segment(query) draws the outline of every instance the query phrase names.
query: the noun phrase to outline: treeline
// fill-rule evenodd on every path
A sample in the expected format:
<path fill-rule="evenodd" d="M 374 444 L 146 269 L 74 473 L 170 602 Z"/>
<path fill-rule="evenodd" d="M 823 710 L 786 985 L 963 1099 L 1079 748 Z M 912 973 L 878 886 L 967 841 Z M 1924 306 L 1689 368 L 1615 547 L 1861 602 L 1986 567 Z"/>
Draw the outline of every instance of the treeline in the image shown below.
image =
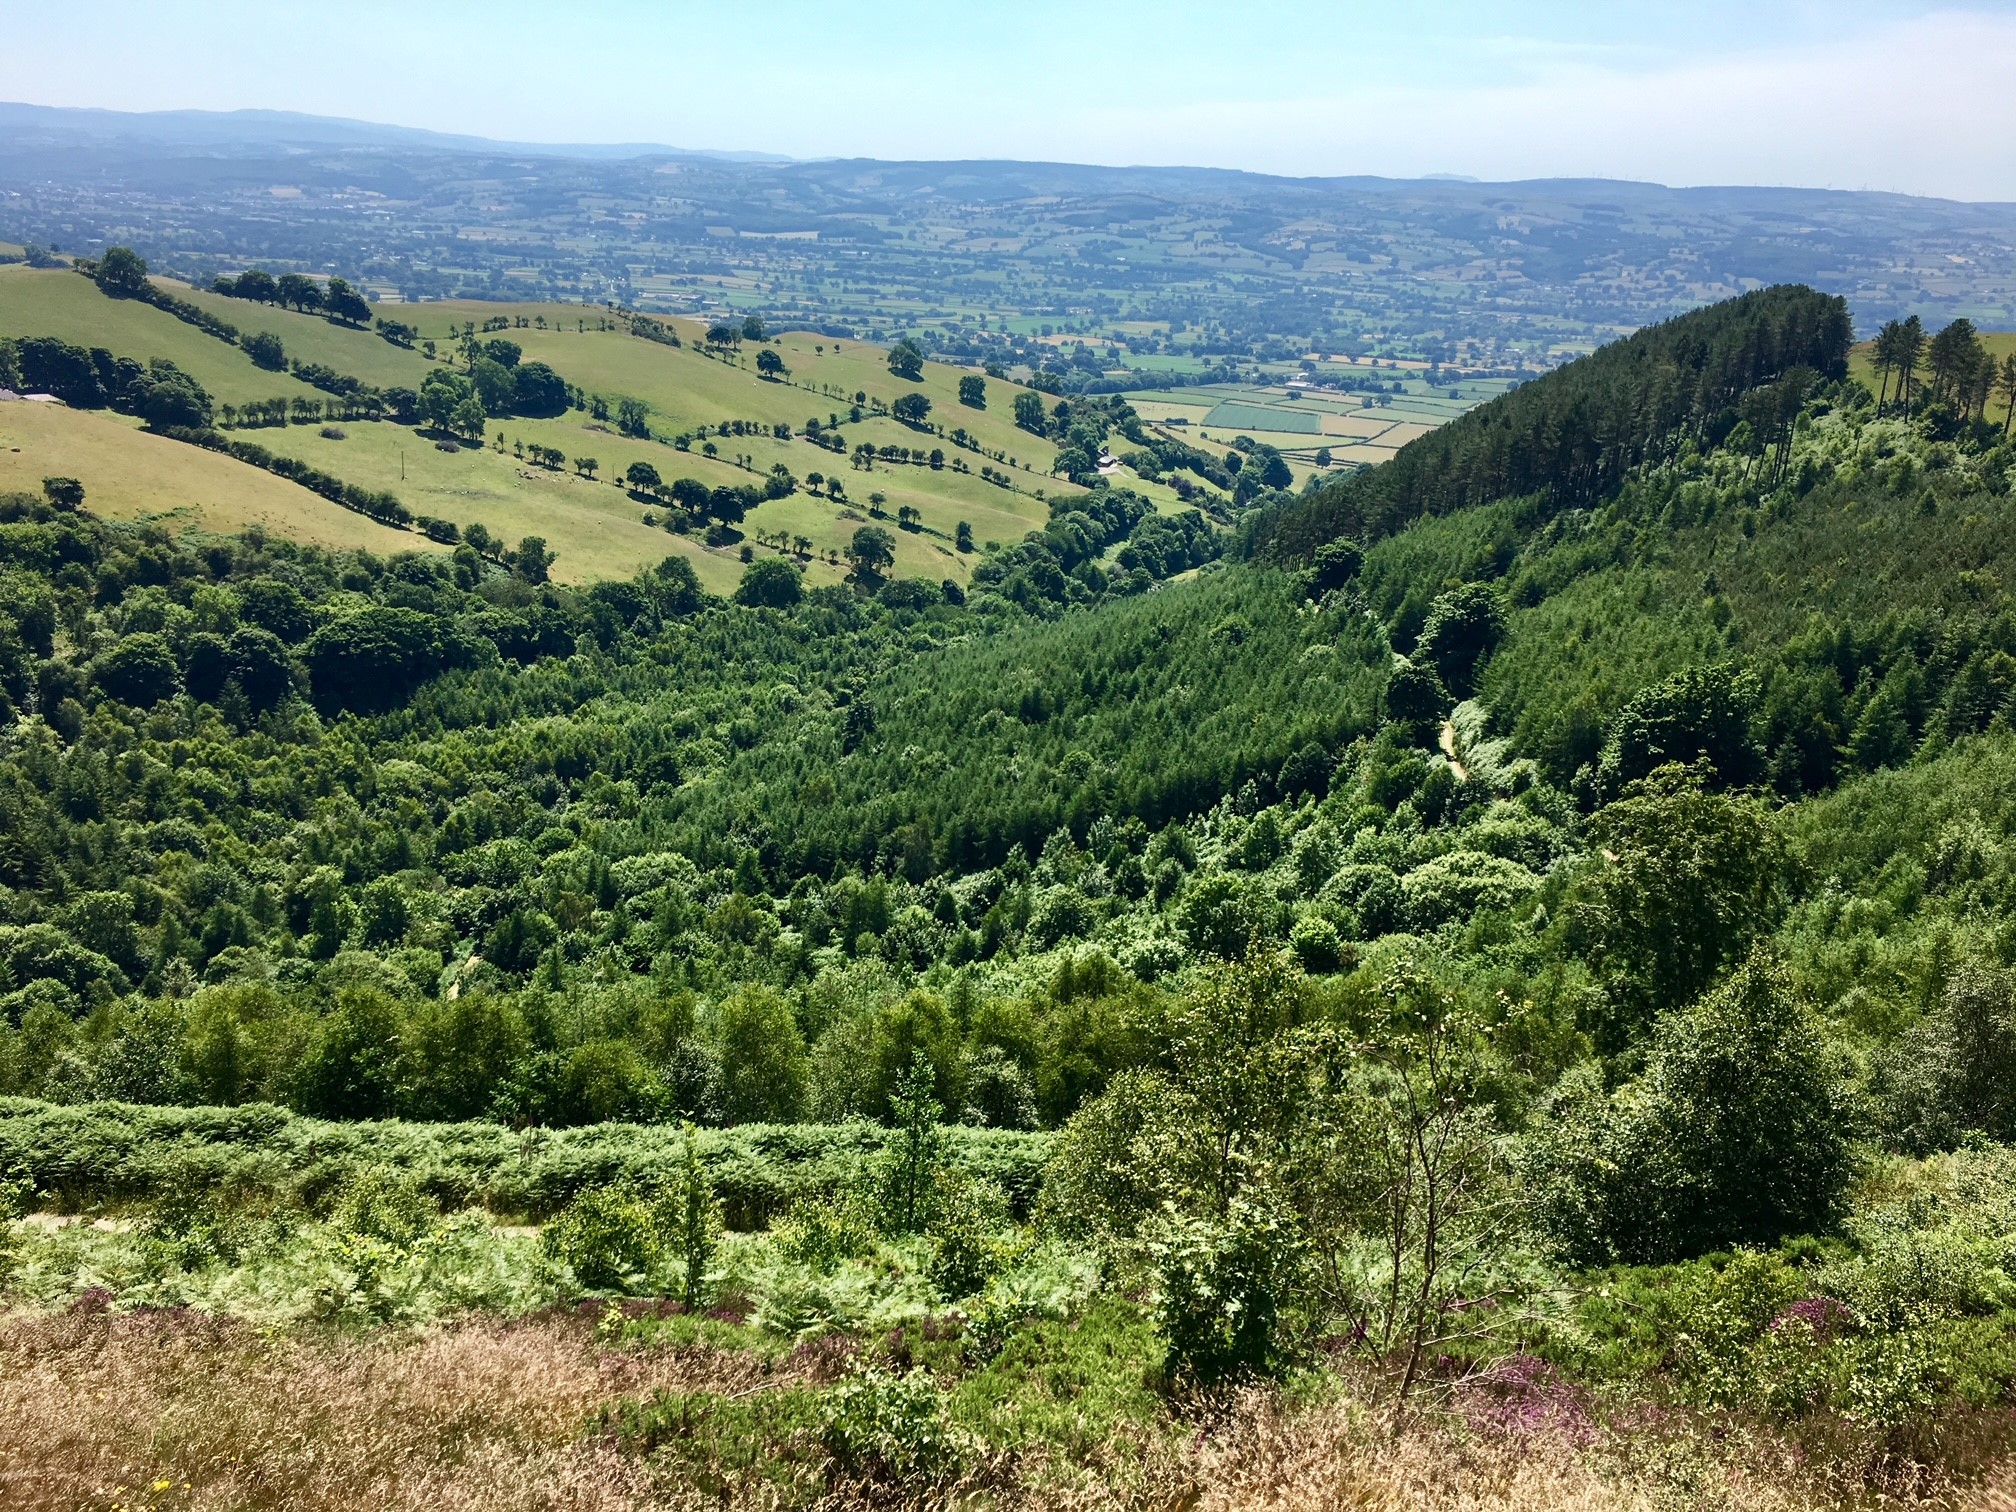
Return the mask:
<path fill-rule="evenodd" d="M 323 282 L 296 272 L 276 276 L 255 267 L 238 275 L 217 277 L 212 284 L 213 291 L 230 297 L 274 305 L 306 313 L 321 313 L 340 323 L 360 327 L 372 319 L 370 303 L 345 280 L 332 276 Z"/>
<path fill-rule="evenodd" d="M 1683 446 L 1716 446 L 1746 418 L 1739 407 L 1748 391 L 1781 382 L 1783 403 L 1757 412 L 1758 422 L 1772 424 L 1772 444 L 1816 378 L 1844 377 L 1852 331 L 1844 301 L 1800 286 L 1777 286 L 1696 311 L 1643 330 L 1487 403 L 1401 449 L 1388 464 L 1329 483 L 1311 496 L 1259 514 L 1242 531 L 1243 554 L 1285 561 L 1306 560 L 1325 542 L 1345 536 L 1363 540 L 1386 536 L 1424 515 L 1441 515 L 1511 497 L 1538 495 L 1550 510 L 1590 505 L 1618 487 L 1632 470 L 1674 457 Z"/>
<path fill-rule="evenodd" d="M 1998 394 L 2008 401 L 2001 430 L 2006 439 L 2016 418 L 2016 353 L 2007 354 L 1998 364 L 1981 339 L 1972 321 L 1961 317 L 1928 338 L 1919 316 L 1886 322 L 1871 343 L 1870 358 L 1877 374 L 1879 411 L 1887 410 L 1893 401 L 1902 412 L 1911 413 L 1914 389 L 1922 372 L 1924 402 L 1947 409 L 1958 423 L 1986 417 L 1991 399 Z"/>
<path fill-rule="evenodd" d="M 78 259 L 71 265 L 75 271 L 91 279 L 107 297 L 136 299 L 160 309 L 181 321 L 229 343 L 237 343 L 242 339 L 237 328 L 208 311 L 161 288 L 150 281 L 146 262 L 130 249 L 116 246 L 109 248 L 98 260 Z"/>
<path fill-rule="evenodd" d="M 84 349 L 51 337 L 0 338 L 0 387 L 50 394 L 75 409 L 111 409 L 142 418 L 153 428 L 209 426 L 212 416 L 212 400 L 200 384 L 165 357 L 144 364 L 100 348 Z"/>

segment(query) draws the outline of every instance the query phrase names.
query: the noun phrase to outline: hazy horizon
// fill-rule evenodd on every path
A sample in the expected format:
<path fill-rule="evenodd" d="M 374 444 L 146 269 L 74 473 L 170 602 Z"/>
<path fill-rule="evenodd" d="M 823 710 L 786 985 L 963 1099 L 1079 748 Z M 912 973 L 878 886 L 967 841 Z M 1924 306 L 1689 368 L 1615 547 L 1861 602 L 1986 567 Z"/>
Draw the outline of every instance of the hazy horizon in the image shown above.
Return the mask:
<path fill-rule="evenodd" d="M 0 97 L 46 106 L 129 110 L 284 110 L 521 144 L 651 144 L 809 159 L 1008 160 L 1232 169 L 1300 177 L 1454 175 L 1492 181 L 1608 177 L 1684 187 L 1731 185 L 1883 190 L 1962 200 L 2016 200 L 2016 105 L 2005 83 L 2016 56 L 2016 4 L 1710 3 L 1678 13 L 1586 4 L 1444 4 L 1430 15 L 1376 16 L 1254 0 L 1228 38 L 1222 10 L 1188 0 L 1084 9 L 1030 0 L 1004 18 L 981 10 L 947 12 L 910 0 L 837 22 L 782 0 L 720 6 L 611 0 L 570 11 L 564 28 L 520 0 L 398 8 L 373 0 L 347 8 L 350 30 L 279 28 L 243 0 L 143 6 L 118 1 L 87 13 L 37 9 L 11 19 Z"/>

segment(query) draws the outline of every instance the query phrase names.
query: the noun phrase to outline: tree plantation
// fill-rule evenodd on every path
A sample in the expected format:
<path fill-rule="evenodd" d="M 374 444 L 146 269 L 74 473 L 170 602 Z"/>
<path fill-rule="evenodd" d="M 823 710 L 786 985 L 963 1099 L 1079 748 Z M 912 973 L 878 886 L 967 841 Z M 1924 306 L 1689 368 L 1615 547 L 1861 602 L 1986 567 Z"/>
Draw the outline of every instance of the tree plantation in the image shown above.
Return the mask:
<path fill-rule="evenodd" d="M 1270 444 L 1190 447 L 1127 401 L 942 372 L 909 340 L 859 356 L 925 461 L 889 459 L 845 398 L 746 484 L 699 482 L 698 436 L 630 454 L 619 409 L 572 467 L 582 489 L 670 513 L 699 538 L 814 499 L 849 513 L 822 575 L 783 523 L 728 557 L 667 545 L 642 572 L 563 576 L 571 540 L 374 506 L 370 481 L 297 482 L 387 526 L 370 549 L 108 516 L 74 476 L 0 495 L 0 1394 L 0 1445 L 63 1505 L 162 1480 L 147 1505 L 411 1505 L 435 1476 L 489 1506 L 529 1486 L 549 1505 L 1212 1505 L 1833 1507 L 1994 1505 L 2016 1462 L 2016 508 L 2009 377 L 1971 323 L 1886 325 L 1865 353 L 1838 297 L 1777 285 L 1646 327 L 1422 434 L 1380 468 L 1303 481 Z M 373 420 L 496 450 L 494 417 L 588 416 L 576 372 L 519 328 L 467 338 Z M 26 334 L 0 347 L 0 373 L 265 470 L 190 367 Z M 931 507 L 882 490 L 994 448 L 959 484 L 1023 499 L 1025 529 L 945 532 L 942 571 L 913 571 Z M 758 345 L 747 382 L 781 389 L 807 370 L 755 317 L 642 335 L 622 337 L 718 369 Z M 221 295 L 235 306 L 362 325 L 337 284 L 242 272 Z M 356 1468 L 349 1490 L 275 1499 L 322 1452 Z M 147 302 L 146 271 L 108 253 L 94 272 L 108 297 Z M 100 1396 L 49 1437 L 55 1379 Z M 212 338 L 232 361 L 277 374 L 285 354 Z M 807 439 L 845 427 L 841 449 L 801 472 Z M 313 1425 L 345 1400 L 362 1448 Z"/>

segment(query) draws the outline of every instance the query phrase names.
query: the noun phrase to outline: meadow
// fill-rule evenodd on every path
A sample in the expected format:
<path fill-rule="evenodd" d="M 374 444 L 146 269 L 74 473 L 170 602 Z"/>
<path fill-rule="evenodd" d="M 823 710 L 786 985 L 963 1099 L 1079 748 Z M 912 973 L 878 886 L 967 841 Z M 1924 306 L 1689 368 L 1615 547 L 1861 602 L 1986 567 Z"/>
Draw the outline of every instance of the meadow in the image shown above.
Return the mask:
<path fill-rule="evenodd" d="M 879 520 L 895 537 L 894 575 L 965 583 L 979 558 L 952 545 L 962 522 L 976 544 L 1015 542 L 1050 518 L 1050 502 L 1084 490 L 1054 475 L 1057 442 L 1015 427 L 1011 414 L 1016 385 L 989 378 L 986 409 L 959 403 L 960 369 L 927 362 L 920 382 L 894 377 L 882 347 L 799 332 L 710 352 L 701 323 L 665 320 L 682 345 L 632 335 L 627 319 L 601 307 L 456 303 L 380 307 L 381 316 L 414 326 L 413 348 L 323 318 L 167 283 L 163 287 L 242 329 L 279 335 L 288 356 L 381 387 L 417 388 L 435 365 L 451 365 L 465 330 L 484 325 L 522 347 L 525 361 L 546 361 L 611 415 L 625 398 L 645 405 L 650 435 L 628 436 L 582 409 L 551 418 L 493 417 L 482 445 L 445 449 L 415 430 L 372 419 L 233 432 L 279 455 L 311 464 L 351 484 L 396 495 L 415 515 L 483 526 L 504 541 L 539 535 L 557 555 L 553 573 L 567 583 L 626 577 L 671 555 L 689 560 L 706 588 L 725 593 L 739 579 L 746 551 L 785 552 L 804 567 L 811 585 L 842 581 L 854 531 Z M 70 270 L 1 269 L 0 335 L 47 335 L 140 358 L 169 357 L 223 404 L 322 396 L 289 374 L 260 372 L 245 353 L 140 301 L 114 301 Z M 254 521 L 283 530 L 298 516 L 301 538 L 396 548 L 417 539 L 373 525 L 318 525 L 335 507 L 270 479 L 216 482 L 246 470 L 224 458 L 169 467 L 170 479 L 204 478 L 172 515 L 186 527 L 229 530 Z M 622 483 L 632 463 L 649 463 L 664 479 L 695 478 L 711 488 L 761 485 L 775 465 L 791 471 L 800 489 L 752 509 L 739 530 L 712 544 L 660 528 L 667 512 Z M 66 449 L 64 440 L 97 432 L 46 423 L 38 433 L 36 475 L 101 477 L 105 507 L 120 518 L 171 513 L 142 507 L 121 468 Z M 919 461 L 856 465 L 848 454 L 861 445 L 909 448 Z M 930 400 L 924 428 L 889 419 L 888 408 L 906 392 Z M 844 452 L 811 446 L 804 429 L 812 420 L 845 431 Z M 1170 487 L 1128 476 L 1122 479 L 1169 513 L 1181 505 Z M 755 351 L 777 352 L 789 371 L 773 379 L 755 372 Z M 537 446 L 561 452 L 568 462 L 555 469 L 525 458 Z M 814 472 L 840 481 L 844 499 L 807 485 Z M 943 434 L 957 427 L 968 433 L 963 448 Z M 598 464 L 592 476 L 572 465 L 585 457 Z M 942 452 L 941 467 L 922 464 L 929 450 Z M 418 348 L 434 342 L 441 364 Z"/>
<path fill-rule="evenodd" d="M 69 270 L 0 266 L 0 336 L 52 336 L 85 348 L 102 348 L 143 362 L 165 357 L 196 379 L 220 403 L 243 403 L 276 398 L 320 399 L 316 390 L 287 373 L 261 371 L 239 350 L 155 308 L 138 302 L 107 299 L 90 281 Z"/>
<path fill-rule="evenodd" d="M 254 528 L 332 548 L 383 551 L 436 549 L 416 534 L 400 531 L 341 508 L 298 485 L 219 454 L 146 433 L 123 417 L 39 403 L 0 403 L 0 491 L 40 492 L 44 477 L 71 476 L 84 484 L 90 508 L 107 518 L 157 524 L 175 533 L 188 530 L 227 536 Z"/>

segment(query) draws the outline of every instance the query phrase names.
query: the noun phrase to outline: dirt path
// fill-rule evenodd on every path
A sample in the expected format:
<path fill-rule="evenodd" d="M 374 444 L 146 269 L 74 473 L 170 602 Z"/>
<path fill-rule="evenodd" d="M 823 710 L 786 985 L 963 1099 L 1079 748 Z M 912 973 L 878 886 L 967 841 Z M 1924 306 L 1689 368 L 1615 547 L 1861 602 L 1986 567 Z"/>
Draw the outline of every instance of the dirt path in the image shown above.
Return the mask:
<path fill-rule="evenodd" d="M 1445 720 L 1441 726 L 1438 738 L 1438 746 L 1448 760 L 1459 781 L 1469 781 L 1469 774 L 1456 755 L 1455 732 L 1452 721 Z"/>

